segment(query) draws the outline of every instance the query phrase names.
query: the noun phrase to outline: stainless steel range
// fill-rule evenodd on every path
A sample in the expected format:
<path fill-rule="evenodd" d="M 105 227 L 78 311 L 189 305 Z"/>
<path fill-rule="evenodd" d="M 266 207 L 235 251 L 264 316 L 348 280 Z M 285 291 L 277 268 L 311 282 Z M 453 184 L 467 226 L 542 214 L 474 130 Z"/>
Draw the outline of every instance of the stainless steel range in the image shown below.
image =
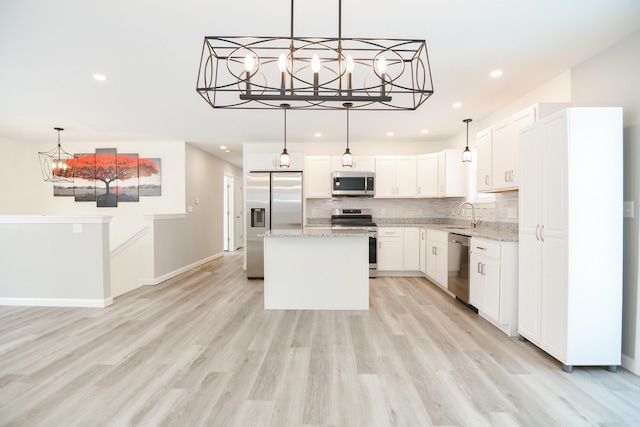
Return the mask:
<path fill-rule="evenodd" d="M 369 277 L 373 278 L 377 277 L 377 225 L 373 220 L 371 209 L 333 209 L 331 219 L 331 225 L 332 229 L 365 229 L 374 235 L 369 237 Z"/>

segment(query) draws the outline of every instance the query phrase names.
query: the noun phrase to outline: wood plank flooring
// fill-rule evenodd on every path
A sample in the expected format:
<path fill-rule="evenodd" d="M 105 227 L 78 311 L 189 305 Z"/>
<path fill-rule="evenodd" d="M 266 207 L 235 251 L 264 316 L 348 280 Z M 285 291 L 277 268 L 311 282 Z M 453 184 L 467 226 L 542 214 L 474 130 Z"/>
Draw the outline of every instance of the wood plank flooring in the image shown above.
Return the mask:
<path fill-rule="evenodd" d="M 102 309 L 84 308 L 0 307 L 0 426 L 46 426 L 351 426 L 580 426 L 585 425 L 640 426 L 640 378 L 623 369 L 613 374 L 602 368 L 576 368 L 573 374 L 563 373 L 560 363 L 530 344 L 509 338 L 423 278 L 379 278 L 370 280 L 370 311 L 264 311 L 262 281 L 246 279 L 241 267 L 243 257 L 238 253 L 220 258 L 155 287 L 144 287 L 117 298 L 112 306 Z"/>

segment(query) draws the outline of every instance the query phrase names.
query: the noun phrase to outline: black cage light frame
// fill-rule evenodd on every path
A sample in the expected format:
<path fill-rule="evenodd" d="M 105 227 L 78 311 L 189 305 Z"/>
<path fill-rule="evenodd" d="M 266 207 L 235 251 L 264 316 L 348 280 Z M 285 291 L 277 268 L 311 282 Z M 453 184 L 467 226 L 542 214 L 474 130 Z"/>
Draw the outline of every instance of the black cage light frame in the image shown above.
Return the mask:
<path fill-rule="evenodd" d="M 344 110 L 343 103 L 353 103 L 352 109 L 375 110 L 415 110 L 433 94 L 433 84 L 425 40 L 373 38 L 341 38 L 341 0 L 338 1 L 339 13 L 338 38 L 294 37 L 294 0 L 291 0 L 291 37 L 205 36 L 203 46 L 196 90 L 211 107 L 231 109 L 266 109 L 281 108 L 281 103 L 288 103 L 291 109 Z"/>

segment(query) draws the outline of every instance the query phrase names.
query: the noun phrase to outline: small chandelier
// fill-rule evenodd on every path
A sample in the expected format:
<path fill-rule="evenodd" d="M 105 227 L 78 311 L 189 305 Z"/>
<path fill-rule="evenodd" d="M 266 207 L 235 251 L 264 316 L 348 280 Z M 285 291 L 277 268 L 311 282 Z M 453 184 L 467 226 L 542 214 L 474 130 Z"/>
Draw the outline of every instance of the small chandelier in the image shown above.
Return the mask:
<path fill-rule="evenodd" d="M 60 132 L 65 129 L 56 127 L 55 129 L 58 133 L 57 147 L 47 152 L 38 152 L 39 156 L 41 168 L 44 180 L 47 182 L 73 182 L 75 172 L 74 155 L 70 154 L 62 149 L 60 139 Z"/>
<path fill-rule="evenodd" d="M 466 144 L 465 150 L 463 152 L 462 161 L 465 162 L 471 162 L 472 160 L 472 153 L 470 149 L 469 148 L 469 138 L 468 134 L 469 130 L 469 122 L 473 121 L 471 120 L 473 119 L 464 119 L 463 122 L 466 123 L 467 127 Z"/>
<path fill-rule="evenodd" d="M 281 108 L 283 109 L 284 113 L 284 147 L 282 152 L 280 155 L 280 160 L 279 164 L 281 168 L 290 168 L 290 156 L 288 152 L 287 153 L 286 142 L 287 129 L 286 120 L 286 113 L 290 106 L 289 104 L 281 104 Z"/>
<path fill-rule="evenodd" d="M 349 109 L 354 105 L 351 103 L 344 103 L 343 105 L 345 108 L 347 113 L 346 140 L 347 144 L 345 153 L 343 154 L 342 161 L 342 167 L 353 167 L 353 156 L 350 151 L 349 146 Z"/>
<path fill-rule="evenodd" d="M 281 102 L 289 103 L 291 109 L 342 109 L 345 102 L 353 103 L 353 108 L 371 110 L 415 110 L 433 94 L 433 85 L 425 40 L 372 38 L 341 38 L 341 0 L 338 1 L 339 17 L 337 38 L 314 37 L 294 37 L 294 0 L 291 0 L 291 37 L 239 37 L 205 36 L 203 45 L 196 88 L 201 97 L 214 108 L 241 109 L 265 109 L 280 108 Z"/>

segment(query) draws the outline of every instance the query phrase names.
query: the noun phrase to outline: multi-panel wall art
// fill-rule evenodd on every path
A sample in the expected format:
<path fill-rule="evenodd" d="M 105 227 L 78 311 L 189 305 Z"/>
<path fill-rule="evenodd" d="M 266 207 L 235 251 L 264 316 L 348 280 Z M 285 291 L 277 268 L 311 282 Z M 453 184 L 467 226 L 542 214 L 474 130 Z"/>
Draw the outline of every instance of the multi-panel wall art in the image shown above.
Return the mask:
<path fill-rule="evenodd" d="M 140 197 L 156 197 L 161 195 L 160 158 L 139 158 L 138 154 L 118 154 L 115 148 L 109 149 L 96 149 L 94 153 L 88 153 L 74 154 L 73 165 L 75 169 L 74 182 L 59 182 L 54 185 L 54 196 L 69 197 L 74 197 L 76 202 L 96 202 L 98 207 L 117 207 L 119 202 L 138 202 Z"/>

